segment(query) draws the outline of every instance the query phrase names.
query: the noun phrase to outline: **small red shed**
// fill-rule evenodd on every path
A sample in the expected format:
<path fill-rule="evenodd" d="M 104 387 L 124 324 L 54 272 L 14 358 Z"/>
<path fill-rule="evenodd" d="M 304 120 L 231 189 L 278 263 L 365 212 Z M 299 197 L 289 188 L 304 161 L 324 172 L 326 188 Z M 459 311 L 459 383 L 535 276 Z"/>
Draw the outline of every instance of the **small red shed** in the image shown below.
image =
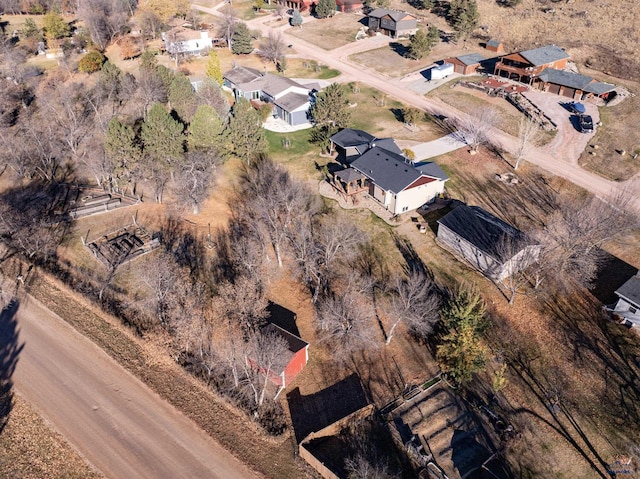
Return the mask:
<path fill-rule="evenodd" d="M 273 371 L 269 376 L 271 382 L 283 388 L 289 385 L 292 380 L 300 373 L 308 361 L 308 350 L 309 344 L 299 337 L 272 323 L 270 323 L 261 329 L 261 333 L 267 335 L 277 334 L 283 338 L 288 344 L 287 356 L 283 362 L 286 364 L 281 371 Z"/>

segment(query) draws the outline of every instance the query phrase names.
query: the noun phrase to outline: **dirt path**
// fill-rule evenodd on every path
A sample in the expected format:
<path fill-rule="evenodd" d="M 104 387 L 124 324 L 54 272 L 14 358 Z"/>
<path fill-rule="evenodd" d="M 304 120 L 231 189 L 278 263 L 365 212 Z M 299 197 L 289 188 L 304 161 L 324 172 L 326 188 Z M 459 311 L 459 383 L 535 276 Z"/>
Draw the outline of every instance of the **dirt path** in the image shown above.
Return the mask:
<path fill-rule="evenodd" d="M 19 342 L 24 344 L 13 379 L 17 391 L 26 399 L 97 469 L 109 478 L 194 478 L 245 479 L 258 477 L 195 425 L 120 366 L 99 348 L 32 297 L 26 296 L 17 308 Z"/>

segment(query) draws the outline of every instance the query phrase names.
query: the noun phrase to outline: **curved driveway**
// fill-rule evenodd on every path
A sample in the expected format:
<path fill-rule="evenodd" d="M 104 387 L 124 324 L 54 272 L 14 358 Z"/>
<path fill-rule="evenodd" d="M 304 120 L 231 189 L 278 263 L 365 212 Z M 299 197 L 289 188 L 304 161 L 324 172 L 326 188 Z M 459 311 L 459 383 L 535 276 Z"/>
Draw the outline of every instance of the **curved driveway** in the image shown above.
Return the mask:
<path fill-rule="evenodd" d="M 342 47 L 331 51 L 326 51 L 299 38 L 283 32 L 289 27 L 285 25 L 277 28 L 282 34 L 284 41 L 292 46 L 300 56 L 319 61 L 343 73 L 335 81 L 344 82 L 358 81 L 373 87 L 392 97 L 436 115 L 442 115 L 452 118 L 460 117 L 464 114 L 436 98 L 426 98 L 409 89 L 397 79 L 387 77 L 373 70 L 353 63 L 346 58 L 345 51 L 351 52 L 351 48 Z M 566 148 L 560 148 L 555 144 L 548 148 L 531 148 L 526 160 L 589 191 L 602 198 L 610 197 L 615 192 L 625 191 L 632 194 L 634 203 L 640 210 L 640 176 L 621 183 L 611 181 L 581 168 L 578 164 L 579 151 L 571 145 Z M 516 151 L 517 139 L 495 128 L 490 133 L 490 139 L 497 146 L 508 152 Z M 264 23 L 273 19 L 266 15 L 247 22 L 251 29 L 259 29 L 264 36 L 273 29 Z M 220 15 L 217 9 L 220 5 L 213 8 L 192 5 L 193 8 L 214 15 Z M 355 43 L 367 42 L 366 39 Z"/>
<path fill-rule="evenodd" d="M 108 478 L 121 479 L 195 479 L 253 479 L 258 477 L 193 423 L 119 365 L 102 350 L 33 298 L 27 296 L 17 309 L 19 343 L 24 343 L 13 378 L 17 392 L 34 405 L 41 413 L 94 467 Z"/>

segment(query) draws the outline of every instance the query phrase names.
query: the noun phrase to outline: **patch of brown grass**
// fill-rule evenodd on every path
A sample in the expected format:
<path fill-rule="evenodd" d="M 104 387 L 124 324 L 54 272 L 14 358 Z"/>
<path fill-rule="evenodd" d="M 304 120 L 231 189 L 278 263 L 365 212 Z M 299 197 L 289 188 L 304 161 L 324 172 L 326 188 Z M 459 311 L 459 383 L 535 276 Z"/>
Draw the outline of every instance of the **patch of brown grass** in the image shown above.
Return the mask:
<path fill-rule="evenodd" d="M 322 19 L 311 22 L 304 22 L 302 28 L 293 27 L 286 30 L 287 34 L 293 35 L 302 39 L 325 50 L 332 50 L 355 41 L 355 36 L 362 25 L 359 21 L 362 17 L 358 15 L 338 13 L 331 18 Z"/>
<path fill-rule="evenodd" d="M 92 469 L 65 440 L 62 436 L 50 428 L 34 409 L 21 396 L 17 395 L 14 398 L 14 405 L 9 417 L 8 424 L 0 436 L 0 476 L 6 478 L 37 479 L 45 478 L 54 479 L 96 479 L 104 477 Z"/>
<path fill-rule="evenodd" d="M 614 106 L 600 107 L 599 112 L 602 126 L 596 128 L 596 133 L 589 145 L 598 145 L 597 149 L 590 146 L 583 152 L 579 159 L 579 164 L 585 168 L 614 181 L 624 181 L 629 179 L 640 172 L 640 156 L 633 158 L 640 153 L 640 114 L 640 97 L 635 95 L 626 98 L 620 103 Z M 625 82 L 623 83 L 634 92 L 638 92 L 637 84 Z"/>

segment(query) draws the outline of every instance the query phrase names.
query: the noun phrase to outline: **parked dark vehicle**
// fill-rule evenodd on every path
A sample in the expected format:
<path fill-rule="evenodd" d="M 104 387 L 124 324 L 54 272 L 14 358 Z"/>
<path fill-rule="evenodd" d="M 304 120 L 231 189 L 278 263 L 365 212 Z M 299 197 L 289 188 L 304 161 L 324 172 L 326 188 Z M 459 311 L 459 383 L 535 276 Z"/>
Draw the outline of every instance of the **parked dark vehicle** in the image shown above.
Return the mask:
<path fill-rule="evenodd" d="M 580 132 L 585 133 L 592 133 L 593 131 L 593 121 L 591 116 L 589 115 L 579 115 L 578 118 L 579 122 L 579 126 Z"/>
<path fill-rule="evenodd" d="M 586 109 L 584 104 L 577 102 L 572 102 L 568 104 L 568 106 L 569 110 L 573 113 L 577 115 L 583 115 L 586 113 Z"/>

